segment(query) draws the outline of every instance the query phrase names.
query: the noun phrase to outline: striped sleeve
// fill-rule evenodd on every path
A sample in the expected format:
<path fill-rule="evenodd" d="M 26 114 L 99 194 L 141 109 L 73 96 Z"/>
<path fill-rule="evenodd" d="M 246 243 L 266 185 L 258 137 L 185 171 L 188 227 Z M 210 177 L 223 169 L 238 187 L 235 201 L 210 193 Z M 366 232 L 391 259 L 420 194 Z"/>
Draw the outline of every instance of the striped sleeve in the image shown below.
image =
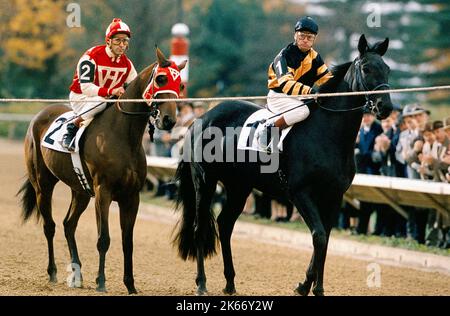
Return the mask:
<path fill-rule="evenodd" d="M 292 80 L 293 81 L 288 81 L 280 86 L 282 89 L 283 93 L 290 95 L 302 95 L 309 94 L 311 91 L 311 87 L 308 86 L 296 81 Z"/>
<path fill-rule="evenodd" d="M 106 88 L 97 86 L 94 82 L 96 67 L 95 60 L 90 58 L 89 56 L 85 54 L 81 58 L 77 66 L 77 72 L 81 90 L 84 95 L 91 96 L 100 96 L 104 97 L 108 96 L 108 89 Z"/>
<path fill-rule="evenodd" d="M 316 77 L 315 84 L 319 86 L 323 84 L 333 77 L 331 73 L 328 69 L 326 65 L 319 54 L 318 53 L 316 60 L 318 68 L 316 73 Z"/>
<path fill-rule="evenodd" d="M 273 63 L 269 66 L 268 75 L 269 76 L 268 85 L 269 88 L 280 88 L 284 90 L 290 90 L 295 83 L 294 77 L 295 69 L 288 67 L 286 57 L 285 55 L 287 50 L 283 49 L 279 53 L 274 59 Z"/>
<path fill-rule="evenodd" d="M 293 85 L 297 83 L 294 78 L 294 69 L 290 68 L 288 68 L 287 72 L 282 75 L 278 76 L 276 71 L 274 70 L 274 66 L 272 63 L 269 67 L 268 74 L 269 79 L 268 80 L 268 88 L 271 89 L 276 88 L 280 88 L 284 91 L 286 90 L 290 90 L 293 86 Z"/>

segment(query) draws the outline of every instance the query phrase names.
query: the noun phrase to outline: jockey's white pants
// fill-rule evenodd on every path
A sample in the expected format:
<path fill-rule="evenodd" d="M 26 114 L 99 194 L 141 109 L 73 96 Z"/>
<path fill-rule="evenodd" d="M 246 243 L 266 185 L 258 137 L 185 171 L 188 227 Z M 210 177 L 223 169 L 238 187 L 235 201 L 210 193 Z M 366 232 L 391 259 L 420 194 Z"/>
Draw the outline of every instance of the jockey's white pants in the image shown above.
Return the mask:
<path fill-rule="evenodd" d="M 295 98 L 290 97 L 286 97 L 287 95 L 282 93 L 278 93 L 272 90 L 270 90 L 268 94 L 267 105 L 268 109 L 272 112 L 276 114 L 280 113 L 293 108 L 298 107 L 282 115 L 284 117 L 286 124 L 290 126 L 305 119 L 309 116 L 310 112 L 309 108 L 305 105 L 301 105 L 305 103 L 303 101 Z"/>
<path fill-rule="evenodd" d="M 71 91 L 69 97 L 70 103 L 73 110 L 76 115 L 80 115 L 82 113 L 81 117 L 85 120 L 92 119 L 95 115 L 99 113 L 105 109 L 108 103 L 104 103 L 107 100 L 103 97 L 99 96 L 87 96 L 82 94 L 78 94 Z M 101 103 L 103 104 L 96 106 Z M 89 111 L 89 109 L 93 109 Z M 87 113 L 83 113 L 87 111 Z"/>

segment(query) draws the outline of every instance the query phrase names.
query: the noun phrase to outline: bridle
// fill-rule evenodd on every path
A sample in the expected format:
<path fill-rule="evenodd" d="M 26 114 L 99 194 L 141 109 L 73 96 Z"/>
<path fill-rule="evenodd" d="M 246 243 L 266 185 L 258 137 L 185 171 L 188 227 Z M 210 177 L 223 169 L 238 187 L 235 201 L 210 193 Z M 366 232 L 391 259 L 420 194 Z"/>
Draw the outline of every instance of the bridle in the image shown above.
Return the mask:
<path fill-rule="evenodd" d="M 319 104 L 320 107 L 328 111 L 335 112 L 345 112 L 363 109 L 367 109 L 376 116 L 381 112 L 377 105 L 370 99 L 370 95 L 369 93 L 365 95 L 366 101 L 364 105 L 348 109 L 338 109 L 338 110 L 325 107 Z M 362 85 L 363 90 L 368 92 L 375 91 L 383 87 L 390 88 L 390 85 L 387 83 L 382 83 L 370 90 L 367 85 L 363 79 L 361 66 L 361 60 L 359 57 L 355 60 L 354 64 L 356 68 L 355 75 L 355 79 L 357 83 Z"/>
<path fill-rule="evenodd" d="M 356 82 L 361 84 L 365 92 L 366 91 L 375 91 L 383 87 L 390 88 L 390 85 L 387 83 L 382 83 L 370 90 L 369 89 L 362 76 L 362 69 L 361 60 L 358 56 L 358 58 L 355 62 L 356 72 L 355 71 Z M 372 113 L 377 116 L 380 112 L 378 105 L 371 100 L 369 94 L 365 95 L 366 102 L 363 106 L 363 109 L 368 109 Z"/>
<path fill-rule="evenodd" d="M 149 111 L 133 112 L 127 111 L 122 108 L 119 101 L 117 101 L 116 104 L 117 109 L 122 113 L 127 115 L 146 116 L 152 117 L 156 120 L 160 114 L 159 105 L 160 102 L 154 102 L 154 101 L 149 104 Z M 155 86 L 155 82 L 154 77 L 156 72 L 157 66 L 158 65 L 155 65 L 152 70 L 152 72 L 145 86 L 147 87 L 147 86 L 151 84 L 154 89 Z M 142 101 L 144 102 L 149 103 L 144 100 Z"/>

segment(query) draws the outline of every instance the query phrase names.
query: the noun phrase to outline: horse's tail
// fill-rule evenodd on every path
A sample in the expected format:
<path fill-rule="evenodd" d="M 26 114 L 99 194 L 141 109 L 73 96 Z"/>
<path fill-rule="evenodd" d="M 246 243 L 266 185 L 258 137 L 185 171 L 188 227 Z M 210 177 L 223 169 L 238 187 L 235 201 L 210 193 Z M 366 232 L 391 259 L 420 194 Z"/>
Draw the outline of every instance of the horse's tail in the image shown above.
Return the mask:
<path fill-rule="evenodd" d="M 183 208 L 182 216 L 176 226 L 178 230 L 173 242 L 178 248 L 178 253 L 183 260 L 191 259 L 194 260 L 197 258 L 197 249 L 202 249 L 204 258 L 215 254 L 218 237 L 215 218 L 211 207 L 202 207 L 198 210 L 196 207 L 197 194 L 202 194 L 205 185 L 203 169 L 197 163 L 193 163 L 194 171 L 194 177 L 191 171 L 191 165 L 187 162 L 181 161 L 177 169 L 175 178 L 179 183 L 176 205 L 176 209 Z M 200 188 L 200 192 L 196 192 L 194 186 L 195 180 Z"/>
<path fill-rule="evenodd" d="M 39 212 L 37 212 L 37 205 L 36 194 L 35 190 L 30 181 L 31 180 L 27 178 L 27 179 L 22 186 L 16 195 L 17 196 L 21 195 L 22 209 L 22 217 L 25 223 L 32 215 L 35 211 L 37 217 L 39 218 Z"/>

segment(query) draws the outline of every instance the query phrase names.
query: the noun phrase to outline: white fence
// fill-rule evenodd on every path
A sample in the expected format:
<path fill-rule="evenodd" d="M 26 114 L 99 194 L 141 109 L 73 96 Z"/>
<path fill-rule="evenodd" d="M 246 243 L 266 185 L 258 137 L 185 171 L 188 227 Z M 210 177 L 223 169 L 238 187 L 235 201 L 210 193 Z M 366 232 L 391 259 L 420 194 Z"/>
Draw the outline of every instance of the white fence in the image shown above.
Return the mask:
<path fill-rule="evenodd" d="M 0 121 L 19 122 L 30 122 L 35 115 L 33 114 L 25 114 L 5 113 L 0 113 Z"/>
<path fill-rule="evenodd" d="M 412 206 L 430 208 L 436 209 L 441 214 L 446 217 L 450 216 L 450 184 L 444 183 L 391 177 L 357 174 L 351 186 L 344 196 L 344 199 L 358 209 L 360 201 L 388 204 L 405 217 L 409 216 L 402 206 Z M 147 170 L 150 175 L 159 178 L 171 179 L 175 174 L 176 168 L 178 164 L 178 160 L 174 158 L 147 156 Z M 20 122 L 29 122 L 34 115 L 22 114 L 18 114 L 0 113 L 0 121 L 6 121 L 15 123 Z M 13 134 L 15 126 L 13 123 L 10 129 Z"/>
<path fill-rule="evenodd" d="M 450 184 L 446 183 L 383 176 L 356 174 L 351 186 L 343 198 L 359 210 L 359 201 L 388 204 L 407 219 L 408 213 L 404 210 L 403 206 L 411 206 L 429 208 L 435 209 L 445 217 L 450 216 Z M 147 156 L 147 172 L 153 176 L 167 180 L 171 179 L 174 175 L 179 161 L 175 158 Z"/>
<path fill-rule="evenodd" d="M 25 122 L 30 122 L 35 115 L 33 114 L 26 114 L 6 113 L 0 113 L 0 122 L 9 122 L 8 127 L 8 138 L 14 138 L 14 137 L 16 130 L 17 124 Z"/>

